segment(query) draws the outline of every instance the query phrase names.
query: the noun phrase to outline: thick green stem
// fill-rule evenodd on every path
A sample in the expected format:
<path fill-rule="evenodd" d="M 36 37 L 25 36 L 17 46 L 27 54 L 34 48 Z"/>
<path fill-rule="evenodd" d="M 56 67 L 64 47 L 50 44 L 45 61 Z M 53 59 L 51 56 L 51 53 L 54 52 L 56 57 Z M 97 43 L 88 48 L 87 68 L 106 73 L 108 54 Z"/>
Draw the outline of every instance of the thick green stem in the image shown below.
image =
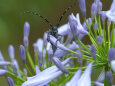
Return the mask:
<path fill-rule="evenodd" d="M 112 25 L 112 32 L 111 43 L 111 47 L 114 47 L 114 22 Z"/>
<path fill-rule="evenodd" d="M 24 63 L 25 68 L 26 68 L 28 73 L 29 73 L 30 76 L 32 76 L 32 74 L 27 65 L 25 64 Z"/>
<path fill-rule="evenodd" d="M 35 67 L 31 57 L 29 52 L 26 48 L 26 51 L 27 57 L 31 67 L 32 67 L 32 68 L 35 73 Z"/>
<path fill-rule="evenodd" d="M 110 42 L 111 44 L 110 39 L 110 25 L 112 24 L 109 24 L 107 29 L 108 31 L 108 51 L 110 48 Z"/>
<path fill-rule="evenodd" d="M 8 71 L 7 70 L 7 74 L 13 78 L 22 82 L 22 83 L 26 81 L 12 73 Z"/>

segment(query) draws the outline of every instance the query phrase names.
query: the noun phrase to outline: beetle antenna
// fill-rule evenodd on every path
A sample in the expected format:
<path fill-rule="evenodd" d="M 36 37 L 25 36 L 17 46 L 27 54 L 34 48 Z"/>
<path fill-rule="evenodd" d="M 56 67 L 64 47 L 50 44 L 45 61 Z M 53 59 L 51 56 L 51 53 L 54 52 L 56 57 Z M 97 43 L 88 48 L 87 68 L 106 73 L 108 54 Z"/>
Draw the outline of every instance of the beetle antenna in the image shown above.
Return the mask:
<path fill-rule="evenodd" d="M 46 18 L 42 16 L 38 13 L 31 11 L 27 11 L 23 13 L 28 13 L 38 16 L 44 20 L 53 28 L 53 26 Z"/>
<path fill-rule="evenodd" d="M 73 6 L 77 4 L 75 3 L 71 5 L 66 9 L 65 10 L 61 16 L 56 26 L 58 27 L 62 19 L 65 14 L 66 13 L 68 13 L 66 12 L 70 10 L 69 9 L 73 7 Z"/>

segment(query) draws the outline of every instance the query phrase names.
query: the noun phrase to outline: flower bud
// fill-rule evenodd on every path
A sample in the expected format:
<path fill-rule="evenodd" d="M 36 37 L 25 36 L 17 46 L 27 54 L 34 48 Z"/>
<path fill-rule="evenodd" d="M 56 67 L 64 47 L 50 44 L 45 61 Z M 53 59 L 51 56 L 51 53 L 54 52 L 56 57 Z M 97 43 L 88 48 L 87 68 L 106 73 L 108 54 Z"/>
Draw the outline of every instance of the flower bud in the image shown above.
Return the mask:
<path fill-rule="evenodd" d="M 94 26 L 95 30 L 99 29 L 98 28 L 98 23 L 96 22 L 95 21 Z"/>
<path fill-rule="evenodd" d="M 30 26 L 28 22 L 25 22 L 24 27 L 24 37 L 27 37 L 28 38 L 30 30 Z"/>
<path fill-rule="evenodd" d="M 24 64 L 25 64 L 26 60 L 26 54 L 25 49 L 23 45 L 20 45 L 19 50 L 21 59 Z"/>
<path fill-rule="evenodd" d="M 91 16 L 94 20 L 94 18 L 97 14 L 98 11 L 96 3 L 93 3 L 91 7 Z"/>
<path fill-rule="evenodd" d="M 113 82 L 113 77 L 112 72 L 109 72 L 109 70 L 106 74 L 107 81 L 108 81 L 111 86 Z"/>
<path fill-rule="evenodd" d="M 11 44 L 8 49 L 9 55 L 12 61 L 14 60 L 15 50 L 14 52 L 14 48 Z"/>
<path fill-rule="evenodd" d="M 53 62 L 59 69 L 60 70 L 65 73 L 69 73 L 69 71 L 65 69 L 64 65 L 62 65 L 62 64 L 58 58 L 54 57 L 52 59 Z"/>
<path fill-rule="evenodd" d="M 96 41 L 99 46 L 101 45 L 103 38 L 103 36 L 97 36 Z"/>
<path fill-rule="evenodd" d="M 96 59 L 96 49 L 94 45 L 92 43 L 91 48 L 91 54 L 94 60 Z"/>
<path fill-rule="evenodd" d="M 113 60 L 115 60 L 115 48 L 111 48 L 108 52 L 108 61 L 111 62 Z"/>
<path fill-rule="evenodd" d="M 28 49 L 29 43 L 29 41 L 27 37 L 24 37 L 23 42 L 26 49 Z"/>
<path fill-rule="evenodd" d="M 11 86 L 15 86 L 13 79 L 11 77 L 7 77 L 8 81 L 8 85 Z"/>
<path fill-rule="evenodd" d="M 106 18 L 106 15 L 104 11 L 102 11 L 98 13 L 101 15 L 102 22 L 104 23 Z"/>
<path fill-rule="evenodd" d="M 78 0 L 80 9 L 83 17 L 86 17 L 86 5 L 85 0 Z"/>
<path fill-rule="evenodd" d="M 26 76 L 27 75 L 27 71 L 25 67 L 23 70 L 24 75 Z"/>

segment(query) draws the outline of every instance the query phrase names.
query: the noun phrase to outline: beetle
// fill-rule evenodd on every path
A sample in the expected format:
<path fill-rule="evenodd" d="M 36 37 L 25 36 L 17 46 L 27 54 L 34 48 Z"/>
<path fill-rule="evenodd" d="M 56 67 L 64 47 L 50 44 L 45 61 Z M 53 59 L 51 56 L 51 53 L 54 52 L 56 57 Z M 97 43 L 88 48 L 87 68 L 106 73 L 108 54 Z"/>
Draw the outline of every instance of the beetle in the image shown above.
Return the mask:
<path fill-rule="evenodd" d="M 50 25 L 51 29 L 50 28 L 47 32 L 48 36 L 47 37 L 48 42 L 50 38 L 49 39 L 50 35 L 54 36 L 57 40 L 57 41 L 61 41 L 62 35 L 58 34 L 58 28 L 62 19 L 65 14 L 65 12 L 66 14 L 68 10 L 73 7 L 76 3 L 71 5 L 66 9 L 65 10 L 61 16 L 60 17 L 58 22 L 56 26 L 55 26 L 49 22 L 46 18 L 40 15 L 39 13 L 31 11 L 27 11 L 24 13 L 30 13 L 34 15 L 36 15 L 43 19 L 44 20 Z"/>

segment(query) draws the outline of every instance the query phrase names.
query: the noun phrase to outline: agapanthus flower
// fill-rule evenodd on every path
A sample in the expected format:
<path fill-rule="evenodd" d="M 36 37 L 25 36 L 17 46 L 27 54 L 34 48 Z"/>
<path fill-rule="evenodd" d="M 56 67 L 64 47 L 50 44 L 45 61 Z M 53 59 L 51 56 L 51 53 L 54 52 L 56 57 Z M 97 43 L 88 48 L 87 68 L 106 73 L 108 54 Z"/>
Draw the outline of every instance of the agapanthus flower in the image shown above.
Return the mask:
<path fill-rule="evenodd" d="M 115 59 L 115 48 L 111 48 L 108 53 L 108 61 L 110 62 Z"/>
<path fill-rule="evenodd" d="M 10 65 L 11 63 L 12 62 L 4 61 L 0 61 L 0 66 Z"/>
<path fill-rule="evenodd" d="M 7 77 L 8 81 L 8 85 L 11 86 L 15 86 L 13 79 L 11 77 Z"/>
<path fill-rule="evenodd" d="M 30 26 L 28 22 L 25 22 L 24 27 L 24 33 L 23 42 L 26 48 L 28 48 L 29 44 L 29 38 L 28 40 L 30 30 Z"/>
<path fill-rule="evenodd" d="M 115 60 L 112 60 L 111 63 L 112 70 L 115 72 L 115 65 L 114 67 L 115 63 Z"/>
<path fill-rule="evenodd" d="M 115 23 L 115 0 L 113 0 L 112 4 L 111 5 L 110 10 L 106 11 L 101 11 L 103 12 L 104 12 L 104 13 L 106 16 L 108 18 L 113 22 Z M 100 12 L 100 14 L 101 14 L 101 13 Z"/>
<path fill-rule="evenodd" d="M 80 9 L 83 17 L 86 17 L 86 5 L 85 0 L 78 0 Z"/>
<path fill-rule="evenodd" d="M 25 49 L 23 45 L 20 45 L 19 50 L 21 59 L 24 64 L 26 61 L 26 53 Z"/>
<path fill-rule="evenodd" d="M 91 8 L 91 17 L 94 18 L 102 9 L 102 2 L 99 0 L 95 0 L 92 5 Z"/>
<path fill-rule="evenodd" d="M 9 54 L 10 57 L 13 62 L 15 54 L 14 47 L 12 45 L 10 45 L 8 50 Z"/>
<path fill-rule="evenodd" d="M 0 69 L 0 76 L 4 75 L 5 73 L 6 75 L 7 70 L 3 69 Z"/>
<path fill-rule="evenodd" d="M 85 71 L 84 72 L 80 78 L 81 70 L 78 70 L 74 76 L 72 78 L 66 85 L 67 86 L 72 86 L 70 85 L 75 86 L 91 86 L 91 77 L 92 67 L 92 63 L 90 63 L 87 67 Z"/>
<path fill-rule="evenodd" d="M 59 70 L 60 70 L 64 73 L 69 73 L 69 71 L 65 69 L 64 64 L 63 66 L 61 62 L 57 57 L 53 57 L 52 59 L 54 64 L 57 65 L 55 66 L 59 68 Z"/>
<path fill-rule="evenodd" d="M 106 76 L 107 80 L 111 86 L 113 83 L 113 77 L 112 72 L 108 71 L 107 70 Z"/>
<path fill-rule="evenodd" d="M 73 37 L 70 26 L 69 24 L 66 24 L 62 25 L 62 26 L 58 28 L 58 34 L 63 35 L 61 36 L 66 36 L 67 34 L 67 40 L 66 38 L 65 45 L 66 45 L 72 41 Z"/>
<path fill-rule="evenodd" d="M 5 60 L 0 50 L 0 65 L 1 67 L 0 72 L 0 76 L 4 75 L 7 79 L 8 83 L 9 86 L 15 86 L 13 85 L 20 86 L 56 86 L 54 85 L 61 86 L 92 86 L 90 85 L 102 86 L 107 85 L 114 86 L 113 80 L 115 69 L 115 37 L 114 32 L 115 32 L 114 28 L 115 28 L 114 22 L 115 22 L 114 14 L 115 14 L 114 10 L 115 0 L 113 0 L 110 10 L 106 11 L 101 11 L 102 9 L 102 4 L 101 0 L 94 0 L 94 1 L 91 7 L 91 17 L 86 18 L 86 1 L 84 0 L 79 0 L 79 6 L 83 17 L 80 22 L 80 20 L 81 14 L 80 16 L 78 12 L 75 17 L 73 13 L 68 17 L 68 22 L 67 22 L 59 27 L 55 28 L 50 24 L 47 19 L 43 17 L 38 13 L 30 12 L 31 13 L 39 16 L 47 22 L 53 28 L 49 30 L 54 34 L 54 36 L 49 34 L 47 30 L 44 34 L 43 38 L 38 38 L 36 42 L 33 45 L 34 49 L 34 53 L 32 55 L 30 52 L 29 43 L 30 24 L 27 22 L 25 22 L 23 30 L 24 31 L 23 40 L 23 44 L 20 44 L 19 48 L 19 52 L 21 57 L 21 60 L 23 63 L 20 68 L 18 64 L 18 60 L 16 60 L 17 54 L 15 54 L 15 51 L 13 45 L 10 45 L 8 49 L 9 56 L 11 60 L 12 61 L 9 61 Z M 59 21 L 61 20 L 63 16 L 71 7 L 70 5 L 64 12 Z M 96 80 L 92 79 L 95 75 L 98 76 Z M 57 39 L 61 37 L 63 38 L 60 41 Z M 105 21 L 106 17 L 108 18 L 107 22 Z M 56 29 L 56 33 L 55 31 L 54 29 Z M 84 39 L 86 40 L 84 43 Z M 55 37 L 56 34 L 56 39 Z"/>
<path fill-rule="evenodd" d="M 22 86 L 32 86 L 30 85 L 36 86 L 34 85 L 42 86 L 48 83 L 54 79 L 60 76 L 62 73 L 56 66 L 51 66 L 53 67 L 48 68 L 43 71 L 39 73 L 35 76 L 31 77 L 29 77 L 27 81 L 22 84 Z M 61 63 L 64 65 L 68 63 L 70 59 L 67 59 Z"/>
<path fill-rule="evenodd" d="M 80 22 L 79 14 L 76 15 L 76 17 L 72 14 L 71 14 L 68 19 L 69 21 L 69 22 L 71 29 L 72 32 L 74 37 L 77 39 L 80 39 L 78 38 L 80 34 L 87 34 L 88 33 L 83 27 Z"/>

